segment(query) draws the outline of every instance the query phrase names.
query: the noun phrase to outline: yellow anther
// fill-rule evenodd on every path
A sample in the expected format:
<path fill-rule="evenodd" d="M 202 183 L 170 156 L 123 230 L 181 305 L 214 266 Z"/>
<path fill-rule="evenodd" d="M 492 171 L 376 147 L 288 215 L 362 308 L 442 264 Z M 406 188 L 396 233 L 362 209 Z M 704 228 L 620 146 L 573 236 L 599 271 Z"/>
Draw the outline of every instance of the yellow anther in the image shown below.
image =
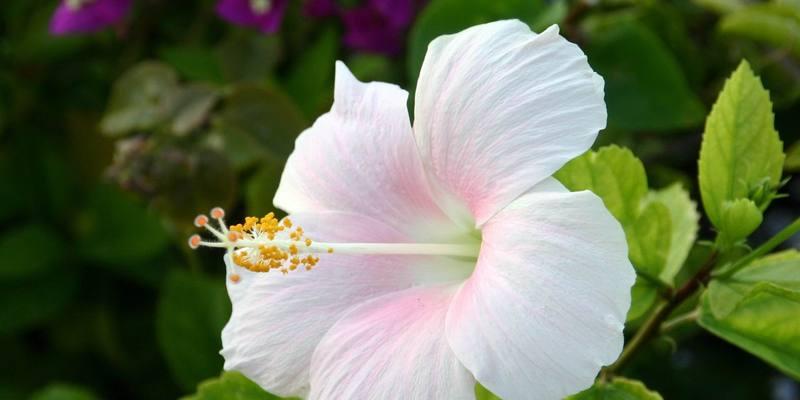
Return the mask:
<path fill-rule="evenodd" d="M 269 213 L 261 217 L 247 216 L 242 223 L 224 227 L 222 219 L 225 212 L 221 209 L 211 209 L 210 216 L 218 221 L 220 228 L 209 227 L 210 220 L 208 216 L 201 215 L 194 219 L 197 226 L 205 227 L 216 236 L 219 242 L 203 242 L 199 235 L 191 236 L 188 244 L 194 248 L 204 245 L 211 247 L 220 247 L 228 249 L 232 262 L 238 266 L 254 272 L 268 272 L 273 269 L 279 270 L 284 274 L 302 267 L 309 271 L 318 264 L 320 258 L 313 255 L 317 253 L 333 253 L 335 249 L 319 246 L 319 249 L 312 247 L 313 241 L 304 235 L 303 227 L 295 226 L 291 218 L 277 219 L 274 213 Z M 228 277 L 234 283 L 241 279 L 240 275 L 232 274 Z"/>
<path fill-rule="evenodd" d="M 239 274 L 234 273 L 232 274 L 231 274 L 229 278 L 232 283 L 238 283 L 241 279 L 241 278 Z"/>
<path fill-rule="evenodd" d="M 332 248 L 328 248 L 327 251 L 329 254 L 334 252 L 334 249 Z"/>

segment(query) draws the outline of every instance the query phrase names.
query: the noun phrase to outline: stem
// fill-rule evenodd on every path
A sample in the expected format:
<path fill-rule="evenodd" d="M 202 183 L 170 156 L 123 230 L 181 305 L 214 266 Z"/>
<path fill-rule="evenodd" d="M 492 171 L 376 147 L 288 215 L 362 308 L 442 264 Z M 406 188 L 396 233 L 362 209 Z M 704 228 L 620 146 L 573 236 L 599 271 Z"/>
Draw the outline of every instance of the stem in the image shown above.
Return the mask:
<path fill-rule="evenodd" d="M 659 334 L 664 334 L 669 332 L 685 324 L 695 322 L 699 317 L 699 308 L 694 310 L 686 313 L 664 322 L 661 326 Z"/>
<path fill-rule="evenodd" d="M 614 374 L 626 365 L 630 360 L 641 348 L 645 344 L 655 336 L 659 331 L 664 320 L 681 304 L 690 297 L 703 285 L 710 279 L 711 273 L 719 253 L 714 251 L 695 275 L 673 294 L 669 300 L 661 301 L 654 312 L 637 332 L 625 348 L 617 361 L 604 369 L 604 374 Z"/>
<path fill-rule="evenodd" d="M 775 235 L 744 257 L 729 266 L 717 271 L 711 275 L 717 278 L 723 278 L 728 277 L 741 268 L 747 265 L 756 259 L 765 255 L 782 243 L 791 237 L 800 230 L 800 218 L 798 218 Z"/>

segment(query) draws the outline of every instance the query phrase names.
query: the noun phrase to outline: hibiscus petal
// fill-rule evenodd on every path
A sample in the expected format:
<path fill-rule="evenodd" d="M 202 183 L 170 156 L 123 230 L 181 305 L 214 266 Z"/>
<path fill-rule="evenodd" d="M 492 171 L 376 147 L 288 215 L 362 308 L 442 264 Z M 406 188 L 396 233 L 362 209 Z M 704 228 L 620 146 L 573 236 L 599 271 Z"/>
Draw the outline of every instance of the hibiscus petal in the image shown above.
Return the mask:
<path fill-rule="evenodd" d="M 475 379 L 459 362 L 448 345 L 444 335 L 445 316 L 455 288 L 451 286 L 441 287 L 415 288 L 381 297 L 354 308 L 335 325 L 325 336 L 313 356 L 311 371 L 311 388 L 310 399 L 474 399 Z"/>
<path fill-rule="evenodd" d="M 434 257 L 347 255 L 334 253 L 320 255 L 320 261 L 313 271 L 297 270 L 284 275 L 278 272 L 255 273 L 234 265 L 226 255 L 228 274 L 239 274 L 239 282 L 228 280 L 227 285 L 233 308 L 232 315 L 222 334 L 225 369 L 240 371 L 269 391 L 282 396 L 306 396 L 308 387 L 311 356 L 319 341 L 328 330 L 349 308 L 372 298 L 418 285 L 447 281 L 449 276 L 430 274 L 431 267 L 456 268 Z M 325 236 L 329 241 L 396 242 L 406 241 L 406 237 L 380 222 L 367 217 L 343 213 L 291 215 L 294 222 L 304 227 L 307 237 Z"/>
<path fill-rule="evenodd" d="M 448 313 L 446 326 L 448 341 L 459 359 L 485 387 L 505 399 L 559 399 L 590 386 L 601 367 L 615 361 L 622 348 L 625 316 L 630 305 L 630 289 L 636 276 L 627 256 L 627 247 L 623 230 L 597 196 L 587 191 L 571 193 L 551 178 L 514 201 L 485 224 L 481 252 L 474 272 L 455 297 Z"/>
<path fill-rule="evenodd" d="M 421 70 L 416 93 L 414 129 L 423 160 L 431 173 L 438 179 L 445 193 L 450 193 L 464 202 L 479 225 L 520 195 L 556 171 L 569 160 L 589 149 L 606 120 L 602 78 L 593 72 L 580 48 L 560 37 L 555 24 L 540 34 L 533 33 L 521 21 L 509 20 L 476 26 L 453 35 L 439 37 L 430 44 Z"/>
<path fill-rule="evenodd" d="M 356 80 L 343 63 L 336 62 L 336 83 L 333 108 L 298 137 L 294 151 L 288 160 L 274 202 L 276 206 L 291 213 L 327 211 L 354 212 L 378 219 L 406 233 L 414 232 L 414 237 L 419 240 L 434 237 L 453 237 L 452 232 L 441 232 L 454 224 L 444 222 L 446 217 L 432 199 L 411 130 L 406 103 L 407 92 L 394 85 L 376 82 L 364 84 Z"/>

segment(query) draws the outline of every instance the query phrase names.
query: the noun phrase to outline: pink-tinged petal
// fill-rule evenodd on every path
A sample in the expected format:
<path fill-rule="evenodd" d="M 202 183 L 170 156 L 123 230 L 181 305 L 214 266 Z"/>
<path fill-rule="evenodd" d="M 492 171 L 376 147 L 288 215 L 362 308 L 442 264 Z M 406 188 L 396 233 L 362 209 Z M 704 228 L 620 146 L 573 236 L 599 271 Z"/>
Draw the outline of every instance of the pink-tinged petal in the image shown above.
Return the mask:
<path fill-rule="evenodd" d="M 407 92 L 394 85 L 376 82 L 360 83 L 341 62 L 337 62 L 334 103 L 330 112 L 322 116 L 297 139 L 294 151 L 287 162 L 274 202 L 276 206 L 290 213 L 329 211 L 354 212 L 380 220 L 405 233 L 412 233 L 417 240 L 453 237 L 453 233 L 446 230 L 452 226 L 432 198 L 413 137 L 407 110 Z"/>
<path fill-rule="evenodd" d="M 458 272 L 458 265 L 449 264 L 435 257 L 346 255 L 334 253 L 320 255 L 320 261 L 312 271 L 296 270 L 284 275 L 277 271 L 266 273 L 254 273 L 233 264 L 226 255 L 227 275 L 239 274 L 238 282 L 227 279 L 228 292 L 233 306 L 232 315 L 222 334 L 225 369 L 239 371 L 269 391 L 282 396 L 307 396 L 311 356 L 321 338 L 348 309 L 372 298 L 418 285 L 435 284 L 458 278 L 458 275 L 448 275 L 447 271 Z M 307 237 L 313 238 L 324 237 L 331 242 L 404 242 L 409 238 L 378 221 L 363 216 L 340 213 L 303 214 L 292 215 L 293 221 L 304 228 Z"/>
<path fill-rule="evenodd" d="M 454 286 L 415 288 L 374 299 L 351 310 L 326 334 L 313 356 L 311 371 L 311 386 L 310 399 L 474 399 L 475 379 L 459 362 L 448 345 L 444 333 L 445 318 L 455 287 Z"/>
<path fill-rule="evenodd" d="M 96 0 L 85 4 L 76 9 L 69 8 L 66 1 L 62 1 L 55 11 L 50 22 L 50 32 L 55 35 L 64 35 L 74 33 L 86 33 L 99 30 L 115 24 L 124 18 L 129 11 L 133 0 Z"/>
<path fill-rule="evenodd" d="M 622 228 L 606 209 L 598 197 L 587 191 L 571 193 L 551 178 L 514 201 L 485 224 L 483 231 L 483 243 L 475 271 L 455 297 L 448 313 L 446 326 L 448 341 L 459 359 L 485 387 L 505 399 L 560 399 L 590 386 L 601 367 L 615 361 L 622 348 L 625 316 L 630 305 L 630 290 L 636 276 L 627 256 L 627 246 Z"/>
<path fill-rule="evenodd" d="M 522 21 L 510 20 L 476 26 L 453 35 L 443 36 L 431 42 L 421 70 L 416 93 L 414 129 L 423 160 L 441 184 L 441 189 L 464 202 L 479 225 L 537 183 L 550 176 L 569 160 L 589 149 L 606 120 L 602 78 L 592 71 L 583 52 L 558 34 L 557 26 L 552 26 L 540 34 L 534 34 Z"/>

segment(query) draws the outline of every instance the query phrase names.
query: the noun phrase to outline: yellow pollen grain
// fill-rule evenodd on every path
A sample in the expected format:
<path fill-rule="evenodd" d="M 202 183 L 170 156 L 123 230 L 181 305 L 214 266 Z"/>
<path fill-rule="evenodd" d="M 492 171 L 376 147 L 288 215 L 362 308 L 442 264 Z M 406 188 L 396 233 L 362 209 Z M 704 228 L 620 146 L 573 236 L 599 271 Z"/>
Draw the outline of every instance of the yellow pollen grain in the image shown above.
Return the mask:
<path fill-rule="evenodd" d="M 299 246 L 304 243 L 306 247 L 311 247 L 313 241 L 309 238 L 305 237 L 303 228 L 295 225 L 288 217 L 278 221 L 274 213 L 269 213 L 262 217 L 246 217 L 243 223 L 230 226 L 227 236 L 233 249 L 232 260 L 236 265 L 255 272 L 267 272 L 273 269 L 279 270 L 284 274 L 296 270 L 301 266 L 308 270 L 313 269 L 319 261 L 319 257 L 308 255 L 300 256 L 301 252 Z M 280 239 L 279 234 L 288 236 L 293 243 L 286 244 L 285 239 Z M 334 249 L 329 247 L 326 253 L 333 253 Z M 240 241 L 245 245 L 236 246 Z M 273 240 L 280 240 L 273 245 Z M 253 246 L 254 240 L 258 245 Z"/>

